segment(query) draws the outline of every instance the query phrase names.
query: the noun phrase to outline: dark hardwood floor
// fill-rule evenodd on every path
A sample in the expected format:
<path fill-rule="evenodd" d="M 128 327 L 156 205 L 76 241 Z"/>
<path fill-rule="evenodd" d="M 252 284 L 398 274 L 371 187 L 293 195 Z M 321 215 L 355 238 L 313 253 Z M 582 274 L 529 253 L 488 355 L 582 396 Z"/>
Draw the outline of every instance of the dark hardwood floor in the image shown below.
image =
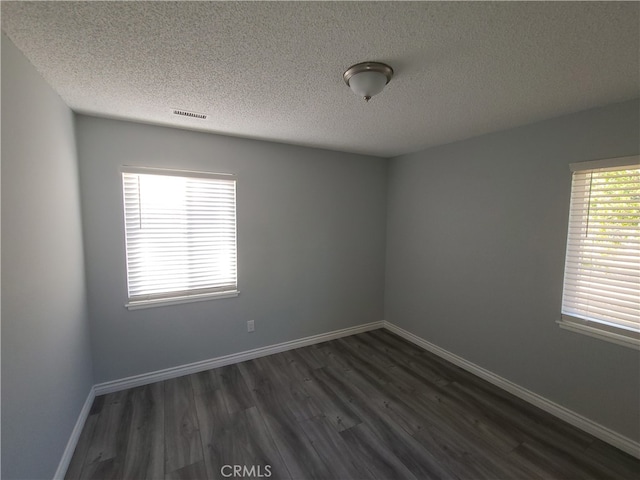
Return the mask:
<path fill-rule="evenodd" d="M 225 478 L 322 479 L 571 479 L 640 478 L 640 461 L 384 330 L 378 330 L 102 396 L 96 398 L 68 471 L 66 479 L 221 479 Z M 249 471 L 235 472 L 246 475 L 233 476 L 233 465 L 246 466 Z"/>

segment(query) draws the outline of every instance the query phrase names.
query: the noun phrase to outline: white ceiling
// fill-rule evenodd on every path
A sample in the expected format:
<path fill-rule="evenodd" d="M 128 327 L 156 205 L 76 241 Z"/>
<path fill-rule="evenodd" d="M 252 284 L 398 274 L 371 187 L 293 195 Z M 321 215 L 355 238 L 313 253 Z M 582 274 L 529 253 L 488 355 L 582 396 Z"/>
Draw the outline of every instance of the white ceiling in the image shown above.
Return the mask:
<path fill-rule="evenodd" d="M 2 28 L 70 107 L 77 112 L 387 157 L 639 96 L 640 3 L 634 2 L 505 2 L 292 2 L 275 3 L 233 2 L 2 2 Z M 397 73 L 384 91 L 366 104 L 345 86 L 341 73 L 352 64 L 368 60 L 389 63 Z M 210 114 L 204 121 L 171 116 L 171 107 Z"/>

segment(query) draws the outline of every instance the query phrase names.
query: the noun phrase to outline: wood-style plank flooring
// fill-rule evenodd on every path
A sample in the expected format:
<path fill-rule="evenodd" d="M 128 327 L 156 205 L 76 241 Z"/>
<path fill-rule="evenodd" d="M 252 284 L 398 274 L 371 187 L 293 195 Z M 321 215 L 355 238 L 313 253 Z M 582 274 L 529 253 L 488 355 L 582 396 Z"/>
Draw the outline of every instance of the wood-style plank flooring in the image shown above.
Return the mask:
<path fill-rule="evenodd" d="M 66 479 L 212 479 L 235 478 L 310 479 L 571 479 L 640 478 L 640 461 L 384 330 L 378 330 L 106 395 L 96 398 L 67 473 Z M 229 476 L 234 465 L 247 466 L 243 476 Z"/>

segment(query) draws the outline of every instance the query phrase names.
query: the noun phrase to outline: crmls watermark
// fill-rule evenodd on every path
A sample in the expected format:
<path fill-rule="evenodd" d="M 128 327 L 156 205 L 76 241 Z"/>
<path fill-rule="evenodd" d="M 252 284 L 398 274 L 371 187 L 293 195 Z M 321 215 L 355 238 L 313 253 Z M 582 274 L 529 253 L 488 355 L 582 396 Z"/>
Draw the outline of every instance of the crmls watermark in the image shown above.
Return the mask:
<path fill-rule="evenodd" d="M 271 465 L 254 465 L 250 466 L 242 465 L 223 465 L 221 468 L 221 472 L 222 476 L 227 478 L 231 477 L 238 478 L 246 477 L 259 478 L 264 478 L 271 477 L 272 474 L 271 469 Z"/>

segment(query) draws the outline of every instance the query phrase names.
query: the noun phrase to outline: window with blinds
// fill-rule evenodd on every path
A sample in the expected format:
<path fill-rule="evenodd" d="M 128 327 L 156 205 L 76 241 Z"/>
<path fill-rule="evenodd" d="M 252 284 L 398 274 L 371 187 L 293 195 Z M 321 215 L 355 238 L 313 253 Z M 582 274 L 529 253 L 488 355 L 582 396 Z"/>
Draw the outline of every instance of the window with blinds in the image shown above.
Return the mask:
<path fill-rule="evenodd" d="M 636 347 L 640 345 L 640 171 L 639 156 L 572 164 L 572 186 L 564 280 L 561 326 L 608 339 L 617 343 Z"/>
<path fill-rule="evenodd" d="M 233 175 L 214 174 L 133 167 L 123 167 L 122 172 L 123 186 L 127 273 L 129 309 L 207 299 L 217 296 L 237 296 L 236 197 L 236 181 Z"/>

